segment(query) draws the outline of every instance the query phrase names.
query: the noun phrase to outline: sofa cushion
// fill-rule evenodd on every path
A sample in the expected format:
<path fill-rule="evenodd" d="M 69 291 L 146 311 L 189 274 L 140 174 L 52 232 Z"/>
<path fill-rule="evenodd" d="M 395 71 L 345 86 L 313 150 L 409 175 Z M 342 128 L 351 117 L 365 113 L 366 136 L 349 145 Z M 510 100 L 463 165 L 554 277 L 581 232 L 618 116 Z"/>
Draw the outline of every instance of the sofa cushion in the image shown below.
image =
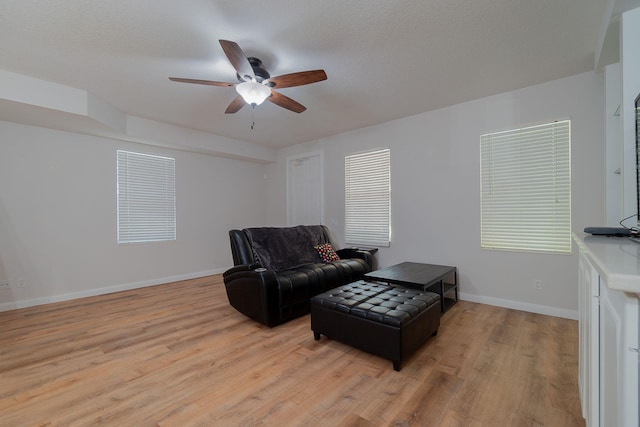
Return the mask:
<path fill-rule="evenodd" d="M 244 229 L 258 262 L 264 267 L 271 270 L 280 271 L 303 265 L 323 262 L 313 245 L 329 243 L 321 226 L 296 226 L 294 227 L 261 227 Z"/>
<path fill-rule="evenodd" d="M 276 277 L 278 284 L 279 301 L 282 307 L 288 306 L 309 300 L 313 296 L 331 289 L 351 282 L 360 279 L 367 271 L 367 265 L 362 259 L 350 259 L 346 260 L 340 260 L 329 263 L 321 263 L 309 264 L 292 269 L 280 271 Z"/>

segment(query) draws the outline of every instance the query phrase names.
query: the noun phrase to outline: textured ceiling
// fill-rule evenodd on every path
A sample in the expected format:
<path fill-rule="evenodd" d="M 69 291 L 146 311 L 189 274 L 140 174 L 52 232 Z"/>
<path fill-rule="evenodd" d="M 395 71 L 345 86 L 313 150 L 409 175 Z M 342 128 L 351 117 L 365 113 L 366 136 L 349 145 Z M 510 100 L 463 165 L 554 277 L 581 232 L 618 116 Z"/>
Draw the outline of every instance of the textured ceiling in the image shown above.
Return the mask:
<path fill-rule="evenodd" d="M 327 136 L 595 69 L 594 56 L 605 8 L 604 0 L 355 0 L 191 1 L 145 0 L 1 0 L 0 5 L 0 69 L 77 88 L 95 94 L 124 113 L 278 148 Z M 236 95 L 234 89 L 169 82 L 168 76 L 235 82 L 235 73 L 221 50 L 218 39 L 235 40 L 249 56 L 259 57 L 272 75 L 323 68 L 329 80 L 301 87 L 282 89 L 281 93 L 305 105 L 308 110 L 298 115 L 267 102 L 254 110 L 255 129 L 251 130 L 252 110 L 247 106 L 234 115 L 224 115 L 224 110 Z"/>

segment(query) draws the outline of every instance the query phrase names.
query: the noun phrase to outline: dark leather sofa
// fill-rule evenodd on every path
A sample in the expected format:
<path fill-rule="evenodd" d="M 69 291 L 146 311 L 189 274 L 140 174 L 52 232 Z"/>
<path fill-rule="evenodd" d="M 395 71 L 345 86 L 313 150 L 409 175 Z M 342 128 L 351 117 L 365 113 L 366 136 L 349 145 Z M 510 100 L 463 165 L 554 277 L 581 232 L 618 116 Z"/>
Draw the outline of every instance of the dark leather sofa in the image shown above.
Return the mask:
<path fill-rule="evenodd" d="M 361 279 L 365 273 L 370 272 L 373 266 L 373 256 L 371 252 L 352 248 L 336 250 L 340 260 L 323 262 L 314 245 L 329 243 L 334 247 L 328 228 L 322 224 L 311 226 L 246 228 L 242 230 L 231 230 L 229 234 L 234 266 L 223 274 L 226 291 L 230 304 L 241 313 L 265 325 L 272 327 L 308 313 L 310 309 L 310 300 L 313 296 L 342 285 Z"/>

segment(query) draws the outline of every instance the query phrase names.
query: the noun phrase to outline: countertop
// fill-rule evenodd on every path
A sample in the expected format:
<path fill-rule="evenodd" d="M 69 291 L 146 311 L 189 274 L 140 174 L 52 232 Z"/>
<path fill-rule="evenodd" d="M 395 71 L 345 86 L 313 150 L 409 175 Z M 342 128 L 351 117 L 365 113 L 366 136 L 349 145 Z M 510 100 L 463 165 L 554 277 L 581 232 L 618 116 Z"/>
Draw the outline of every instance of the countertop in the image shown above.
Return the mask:
<path fill-rule="evenodd" d="M 626 237 L 593 236 L 585 233 L 573 233 L 574 240 L 578 246 L 582 250 L 605 281 L 608 288 L 640 295 L 640 243 L 635 242 Z"/>

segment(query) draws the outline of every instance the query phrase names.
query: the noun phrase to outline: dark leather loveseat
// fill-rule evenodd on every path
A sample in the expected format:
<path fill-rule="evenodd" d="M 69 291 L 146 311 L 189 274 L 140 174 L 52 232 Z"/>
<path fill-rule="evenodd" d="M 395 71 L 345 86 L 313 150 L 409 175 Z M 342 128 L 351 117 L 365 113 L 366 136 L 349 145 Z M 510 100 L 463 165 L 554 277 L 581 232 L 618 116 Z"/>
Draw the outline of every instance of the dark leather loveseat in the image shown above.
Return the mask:
<path fill-rule="evenodd" d="M 237 310 L 252 319 L 271 327 L 303 315 L 310 312 L 310 299 L 315 295 L 362 278 L 364 274 L 372 270 L 373 256 L 368 250 L 346 249 L 336 250 L 339 260 L 323 262 L 315 246 L 328 243 L 333 246 L 328 228 L 322 225 L 310 226 L 249 228 L 241 230 L 231 230 L 229 234 L 230 238 L 234 267 L 226 271 L 223 276 L 229 302 Z"/>

